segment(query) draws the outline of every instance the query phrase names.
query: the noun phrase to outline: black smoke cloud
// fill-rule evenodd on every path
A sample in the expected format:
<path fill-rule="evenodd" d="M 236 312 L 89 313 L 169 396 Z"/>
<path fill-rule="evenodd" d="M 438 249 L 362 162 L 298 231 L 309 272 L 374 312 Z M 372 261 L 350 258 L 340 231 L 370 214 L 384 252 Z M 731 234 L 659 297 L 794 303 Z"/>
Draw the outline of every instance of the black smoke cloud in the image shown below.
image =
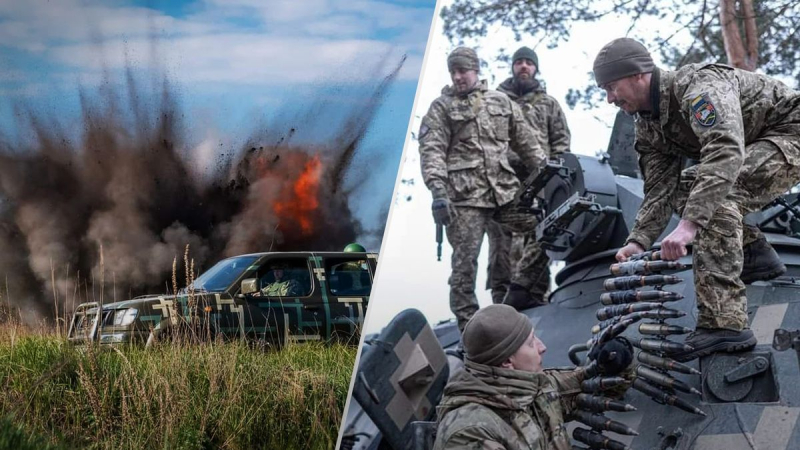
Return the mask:
<path fill-rule="evenodd" d="M 337 113 L 347 117 L 333 139 L 309 148 L 292 144 L 292 137 L 305 123 L 292 124 L 287 130 L 253 130 L 238 149 L 221 146 L 211 165 L 198 173 L 191 143 L 192 132 L 182 124 L 183 113 L 167 77 L 153 89 L 143 89 L 129 67 L 120 89 L 106 80 L 94 95 L 81 91 L 81 115 L 73 120 L 50 117 L 17 104 L 15 112 L 19 127 L 32 130 L 31 135 L 13 143 L 0 133 L 0 297 L 8 297 L 29 321 L 53 315 L 55 299 L 97 299 L 98 285 L 103 287 L 105 302 L 147 292 L 163 292 L 170 278 L 174 258 L 181 260 L 187 244 L 196 267 L 206 267 L 222 257 L 248 252 L 302 250 L 337 251 L 366 232 L 351 211 L 350 199 L 353 187 L 346 187 L 349 172 L 354 172 L 353 160 L 378 106 L 402 65 L 402 60 L 390 75 L 373 84 L 365 100 Z M 332 105 L 310 104 L 308 120 Z M 80 127 L 80 139 L 69 138 L 72 127 Z M 360 170 L 358 176 L 362 181 L 370 171 Z"/>

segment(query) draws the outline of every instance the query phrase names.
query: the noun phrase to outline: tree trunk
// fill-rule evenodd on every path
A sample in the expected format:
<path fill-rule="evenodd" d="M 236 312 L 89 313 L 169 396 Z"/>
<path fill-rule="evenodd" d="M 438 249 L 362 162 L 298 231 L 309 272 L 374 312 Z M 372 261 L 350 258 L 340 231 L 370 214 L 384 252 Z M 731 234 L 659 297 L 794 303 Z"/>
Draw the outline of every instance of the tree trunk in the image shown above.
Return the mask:
<path fill-rule="evenodd" d="M 758 37 L 752 0 L 739 0 L 739 13 L 737 15 L 736 0 L 720 0 L 720 21 L 724 44 L 729 64 L 735 67 L 751 71 L 757 67 L 758 53 Z M 744 37 L 742 35 L 738 19 L 742 19 L 744 27 Z"/>

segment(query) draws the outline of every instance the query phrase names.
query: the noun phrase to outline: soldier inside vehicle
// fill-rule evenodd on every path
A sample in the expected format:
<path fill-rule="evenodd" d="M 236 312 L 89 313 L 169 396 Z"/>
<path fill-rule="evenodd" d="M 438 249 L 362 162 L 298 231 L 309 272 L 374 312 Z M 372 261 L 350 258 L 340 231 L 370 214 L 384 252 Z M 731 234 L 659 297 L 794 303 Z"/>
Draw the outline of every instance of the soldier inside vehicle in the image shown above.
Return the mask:
<path fill-rule="evenodd" d="M 303 273 L 307 275 L 308 271 L 307 262 L 304 260 L 299 260 L 293 264 L 291 260 L 282 260 L 271 263 L 259 281 L 261 296 L 283 297 L 288 296 L 307 296 L 311 291 L 310 279 L 303 277 Z"/>

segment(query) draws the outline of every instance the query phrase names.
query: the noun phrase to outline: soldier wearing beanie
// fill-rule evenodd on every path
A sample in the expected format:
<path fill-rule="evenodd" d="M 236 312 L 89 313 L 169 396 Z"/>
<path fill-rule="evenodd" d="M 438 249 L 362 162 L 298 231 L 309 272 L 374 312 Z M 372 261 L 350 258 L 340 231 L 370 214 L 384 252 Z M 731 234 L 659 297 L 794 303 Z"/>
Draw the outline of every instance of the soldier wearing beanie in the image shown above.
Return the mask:
<path fill-rule="evenodd" d="M 556 158 L 565 152 L 570 152 L 570 133 L 564 113 L 557 100 L 549 95 L 536 77 L 539 71 L 539 60 L 534 50 L 523 46 L 512 55 L 512 76 L 501 83 L 497 89 L 507 95 L 520 106 L 529 125 L 536 130 L 541 139 L 540 144 L 549 158 Z M 511 273 L 512 261 L 519 259 L 524 242 L 523 236 L 512 237 L 512 234 L 497 226 L 490 226 L 488 230 L 489 240 L 489 267 L 487 281 L 487 289 L 491 289 L 493 302 L 510 304 L 519 310 L 544 305 L 549 287 L 550 278 L 549 265 L 550 261 L 545 252 L 537 243 L 533 258 L 532 270 L 525 273 L 515 283 L 511 283 Z M 510 157 L 510 162 L 521 182 L 525 181 L 529 174 L 513 153 Z"/>
<path fill-rule="evenodd" d="M 495 304 L 478 311 L 466 325 L 462 337 L 465 354 L 465 365 L 451 376 L 437 411 L 439 422 L 434 450 L 470 448 L 538 449 L 572 449 L 564 425 L 575 409 L 574 400 L 581 391 L 580 384 L 587 376 L 584 368 L 568 370 L 542 369 L 542 357 L 547 348 L 535 335 L 530 320 L 510 306 Z M 624 364 L 613 371 L 602 369 L 607 375 L 616 374 L 626 369 L 632 360 L 632 352 L 627 353 Z"/>
<path fill-rule="evenodd" d="M 479 307 L 474 291 L 477 267 L 477 259 L 484 234 L 490 223 L 497 223 L 506 228 L 529 235 L 533 233 L 536 222 L 534 217 L 515 210 L 511 202 L 521 185 L 508 161 L 510 152 L 516 153 L 527 170 L 537 171 L 547 158 L 539 144 L 539 139 L 528 125 L 520 108 L 505 95 L 488 89 L 485 82 L 478 79 L 479 59 L 474 50 L 460 46 L 450 54 L 447 60 L 453 86 L 444 87 L 441 96 L 434 101 L 422 121 L 418 136 L 422 176 L 433 197 L 432 210 L 435 222 L 445 226 L 448 240 L 453 248 L 450 298 L 450 305 L 461 330 Z M 514 282 L 531 269 L 534 239 L 530 238 L 531 245 L 526 247 L 513 276 Z"/>
<path fill-rule="evenodd" d="M 733 352 L 753 348 L 757 341 L 748 325 L 745 290 L 745 283 L 775 278 L 785 272 L 785 267 L 757 227 L 743 225 L 743 216 L 764 207 L 800 181 L 800 93 L 769 77 L 719 64 L 691 64 L 672 71 L 657 68 L 646 48 L 634 39 L 622 38 L 611 42 L 601 49 L 594 62 L 594 73 L 597 84 L 606 91 L 608 102 L 635 116 L 636 148 L 644 179 L 644 199 L 626 244 L 615 256 L 621 261 L 650 248 L 664 230 L 674 211 L 682 217 L 677 228 L 661 241 L 662 258 L 673 261 L 687 254 L 687 244 L 693 244 L 693 265 L 698 310 L 697 329 L 685 340 L 694 350 L 675 356 L 681 362 L 716 352 Z M 696 165 L 684 170 L 686 158 L 700 161 Z"/>

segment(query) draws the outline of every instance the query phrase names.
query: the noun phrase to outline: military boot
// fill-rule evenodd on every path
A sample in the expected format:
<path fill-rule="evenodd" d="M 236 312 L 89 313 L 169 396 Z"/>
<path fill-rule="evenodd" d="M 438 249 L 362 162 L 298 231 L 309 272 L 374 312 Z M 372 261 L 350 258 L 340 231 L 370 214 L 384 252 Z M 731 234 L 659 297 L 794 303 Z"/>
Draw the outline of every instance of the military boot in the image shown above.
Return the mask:
<path fill-rule="evenodd" d="M 525 309 L 533 308 L 547 304 L 547 302 L 540 298 L 536 298 L 530 293 L 529 289 L 515 283 L 511 283 L 503 300 L 503 303 L 514 307 L 517 311 L 521 311 Z"/>
<path fill-rule="evenodd" d="M 506 295 L 508 291 L 507 286 L 492 288 L 491 291 L 492 300 L 493 304 L 502 304 Z"/>
<path fill-rule="evenodd" d="M 749 244 L 743 248 L 743 268 L 740 277 L 743 283 L 748 284 L 757 281 L 767 281 L 778 277 L 785 273 L 787 269 L 780 259 L 778 254 L 763 237 Z"/>
<path fill-rule="evenodd" d="M 672 355 L 671 358 L 679 362 L 684 362 L 688 361 L 717 352 L 725 352 L 729 353 L 749 350 L 755 347 L 757 341 L 751 329 L 737 331 L 725 329 L 718 329 L 698 328 L 686 337 L 685 343 L 692 347 L 690 351 Z"/>

